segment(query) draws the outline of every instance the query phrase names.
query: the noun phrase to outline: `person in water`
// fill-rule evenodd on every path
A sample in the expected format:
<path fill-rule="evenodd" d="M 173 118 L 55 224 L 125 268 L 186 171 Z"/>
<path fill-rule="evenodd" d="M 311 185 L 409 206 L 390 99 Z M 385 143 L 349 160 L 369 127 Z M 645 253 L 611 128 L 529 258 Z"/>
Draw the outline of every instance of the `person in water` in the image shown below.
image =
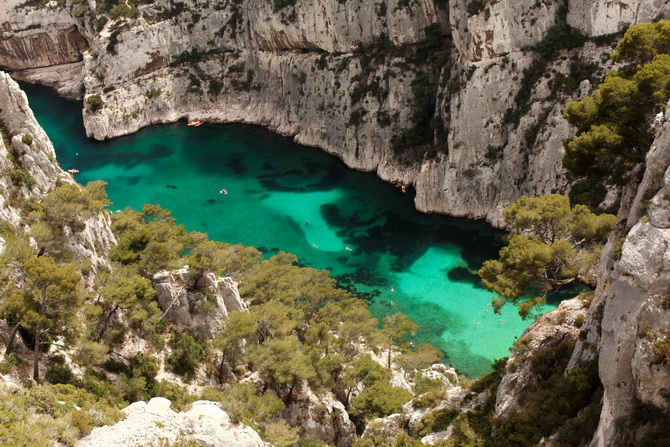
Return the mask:
<path fill-rule="evenodd" d="M 309 221 L 307 220 L 305 220 L 305 224 L 308 225 L 309 225 Z"/>
<path fill-rule="evenodd" d="M 228 193 L 226 189 L 222 189 L 218 192 L 221 194 L 226 194 Z"/>

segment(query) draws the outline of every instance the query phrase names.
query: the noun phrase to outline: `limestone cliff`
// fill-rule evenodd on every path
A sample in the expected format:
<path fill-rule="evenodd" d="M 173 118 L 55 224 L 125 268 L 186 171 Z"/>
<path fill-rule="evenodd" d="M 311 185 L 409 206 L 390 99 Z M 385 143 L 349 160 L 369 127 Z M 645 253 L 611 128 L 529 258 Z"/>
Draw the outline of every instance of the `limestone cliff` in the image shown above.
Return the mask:
<path fill-rule="evenodd" d="M 28 81 L 40 82 L 58 89 L 61 94 L 76 97 L 81 95 L 82 67 L 83 54 L 88 49 L 91 30 L 86 28 L 86 21 L 81 17 L 85 6 L 50 2 L 43 8 L 25 6 L 25 0 L 5 0 L 0 8 L 0 69 L 9 70 L 18 70 L 15 76 Z"/>
<path fill-rule="evenodd" d="M 488 2 L 423 0 L 414 2 L 395 0 L 372 3 L 360 1 L 276 2 L 249 0 L 234 2 L 187 0 L 178 4 L 165 0 L 139 6 L 138 15 L 121 15 L 94 33 L 92 22 L 103 23 L 93 9 L 66 1 L 56 8 L 63 24 L 74 23 L 91 45 L 84 56 L 83 85 L 89 102 L 83 114 L 88 135 L 99 140 L 124 135 L 150 124 L 175 121 L 181 118 L 260 124 L 340 157 L 351 168 L 374 172 L 387 181 L 415 185 L 418 210 L 486 219 L 496 226 L 502 226 L 501 209 L 523 194 L 533 195 L 567 190 L 569 184 L 561 165 L 563 140 L 573 132 L 560 114 L 567 101 L 590 92 L 598 74 L 593 67 L 580 71 L 573 61 L 606 69 L 609 45 L 565 49 L 548 59 L 533 48 L 567 22 L 591 36 L 620 31 L 625 25 L 647 20 L 665 12 L 668 2 L 618 2 L 615 15 L 610 2 L 560 2 L 510 1 Z M 3 6 L 8 28 L 19 29 L 30 16 L 33 24 L 46 8 Z M 32 78 L 44 83 L 51 75 L 43 71 Z"/>
<path fill-rule="evenodd" d="M 667 397 L 670 392 L 670 364 L 667 354 L 670 320 L 668 297 L 670 274 L 667 263 L 670 252 L 670 117 L 667 113 L 658 125 L 659 132 L 646 160 L 646 168 L 639 185 L 631 185 L 625 195 L 633 198 L 629 203 L 625 201 L 619 213 L 621 228 L 610 240 L 603 255 L 599 285 L 585 325 L 586 338 L 578 343 L 571 359 L 573 365 L 599 354 L 599 373 L 604 389 L 603 407 L 599 425 L 591 446 L 598 447 L 613 445 L 635 445 L 664 436 L 665 427 L 657 421 L 670 415 L 670 406 Z"/>
<path fill-rule="evenodd" d="M 25 225 L 23 218 L 27 213 L 25 206 L 30 200 L 40 200 L 60 183 L 75 183 L 71 175 L 60 168 L 56 160 L 54 148 L 45 132 L 37 122 L 25 96 L 16 83 L 7 74 L 0 72 L 0 145 L 0 169 L 3 174 L 0 178 L 0 219 L 25 231 Z M 67 247 L 82 258 L 91 262 L 94 270 L 106 265 L 110 247 L 116 242 L 110 228 L 110 222 L 107 214 L 99 214 L 86 220 L 81 231 L 74 232 L 68 240 Z"/>

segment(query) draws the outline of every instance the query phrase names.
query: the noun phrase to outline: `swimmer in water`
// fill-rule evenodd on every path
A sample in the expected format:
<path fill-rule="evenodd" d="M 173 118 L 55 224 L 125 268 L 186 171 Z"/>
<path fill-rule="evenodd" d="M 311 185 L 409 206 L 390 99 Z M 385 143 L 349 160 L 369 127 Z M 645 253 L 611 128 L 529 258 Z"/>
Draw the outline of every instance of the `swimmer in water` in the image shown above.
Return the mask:
<path fill-rule="evenodd" d="M 308 225 L 309 225 L 309 221 L 307 220 L 305 220 L 305 224 Z"/>
<path fill-rule="evenodd" d="M 347 246 L 346 245 L 345 250 L 350 251 L 352 251 L 352 248 L 351 248 Z"/>
<path fill-rule="evenodd" d="M 476 324 L 480 324 L 480 322 L 478 321 L 476 321 Z"/>
<path fill-rule="evenodd" d="M 393 286 L 391 289 L 391 292 L 394 292 L 395 290 Z"/>

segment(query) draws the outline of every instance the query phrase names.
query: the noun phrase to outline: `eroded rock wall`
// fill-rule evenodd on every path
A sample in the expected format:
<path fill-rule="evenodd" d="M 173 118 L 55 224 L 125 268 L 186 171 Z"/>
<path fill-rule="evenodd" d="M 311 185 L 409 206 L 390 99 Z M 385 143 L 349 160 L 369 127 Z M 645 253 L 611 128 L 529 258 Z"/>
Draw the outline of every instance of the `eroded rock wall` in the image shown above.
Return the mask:
<path fill-rule="evenodd" d="M 570 25 L 582 30 L 589 35 L 595 36 L 604 35 L 617 32 L 630 25 L 653 21 L 670 13 L 670 0 L 621 0 L 617 1 L 601 0 L 571 0 L 567 18 Z"/>
<path fill-rule="evenodd" d="M 78 13 L 68 1 L 63 8 L 16 8 L 14 3 L 1 9 L 10 37 L 33 39 L 39 29 L 16 31 L 42 22 L 44 14 L 55 14 L 51 30 L 76 26 L 92 46 L 86 54 L 82 71 L 86 95 L 102 98 L 99 110 L 85 110 L 84 117 L 88 135 L 97 139 L 117 137 L 154 123 L 172 122 L 181 118 L 260 124 L 305 144 L 319 147 L 339 157 L 351 168 L 376 172 L 383 180 L 416 186 L 416 207 L 422 211 L 486 219 L 496 226 L 503 226 L 501 210 L 522 194 L 533 195 L 565 191 L 569 185 L 561 164 L 563 153 L 562 140 L 573 135 L 561 112 L 568 100 L 588 94 L 594 86 L 587 82 L 570 91 L 556 89 L 558 75 L 570 76 L 571 58 L 603 65 L 610 48 L 589 45 L 579 50 L 563 53 L 544 68 L 547 75 L 524 85 L 525 71 L 538 57 L 530 48 L 542 41 L 553 26 L 567 15 L 561 2 L 503 1 L 479 4 L 464 0 L 407 2 L 400 0 L 377 2 L 321 0 L 277 3 L 260 0 L 234 2 L 186 0 L 180 9 L 167 0 L 160 0 L 142 7 L 138 17 L 113 20 L 92 38 L 92 12 Z M 637 2 L 632 0 L 614 5 L 607 2 L 568 2 L 567 21 L 590 35 L 602 35 L 664 13 L 667 1 Z M 393 139 L 412 126 L 417 74 L 432 70 L 428 80 L 435 90 L 434 124 L 447 134 L 437 151 L 417 148 L 410 161 L 391 146 Z M 424 44 L 426 26 L 438 23 L 451 52 L 436 66 L 409 66 L 400 48 Z M 521 88 L 530 89 L 524 100 L 533 106 L 525 109 L 516 96 Z M 67 76 L 42 72 L 30 79 L 46 82 L 50 76 Z M 522 107 L 521 116 L 509 123 L 509 111 Z M 55 54 L 75 47 L 66 43 Z M 19 59 L 39 60 L 26 54 Z M 363 86 L 375 85 L 360 95 Z"/>
<path fill-rule="evenodd" d="M 16 83 L 6 73 L 0 72 L 0 173 L 0 220 L 27 231 L 23 217 L 26 213 L 25 204 L 31 200 L 40 200 L 60 183 L 74 183 L 73 177 L 59 167 L 54 149 L 48 137 L 36 120 L 25 95 Z M 67 243 L 67 248 L 92 264 L 94 272 L 100 267 L 107 266 L 109 250 L 117 242 L 111 230 L 109 216 L 104 212 L 86 220 L 83 230 L 71 235 Z"/>
<path fill-rule="evenodd" d="M 670 412 L 670 404 L 666 396 L 670 395 L 670 364 L 661 347 L 668 342 L 670 323 L 668 292 L 670 285 L 670 218 L 670 117 L 667 113 L 658 128 L 659 132 L 647 156 L 644 174 L 639 184 L 629 187 L 628 194 L 635 197 L 631 204 L 623 207 L 618 215 L 622 224 L 618 234 L 611 237 L 603 255 L 599 283 L 584 329 L 586 337 L 578 342 L 571 360 L 573 364 L 599 355 L 599 375 L 604 388 L 603 410 L 591 447 L 616 445 L 639 445 L 646 434 L 651 433 L 652 439 L 655 431 L 664 426 L 656 419 L 635 418 L 644 411 L 667 416 Z"/>

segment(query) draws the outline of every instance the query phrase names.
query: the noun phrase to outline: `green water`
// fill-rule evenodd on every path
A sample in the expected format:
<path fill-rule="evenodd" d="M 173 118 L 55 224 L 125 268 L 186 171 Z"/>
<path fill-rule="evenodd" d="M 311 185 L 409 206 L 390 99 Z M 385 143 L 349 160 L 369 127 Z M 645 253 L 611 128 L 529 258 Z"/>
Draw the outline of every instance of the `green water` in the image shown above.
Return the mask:
<path fill-rule="evenodd" d="M 79 169 L 76 179 L 81 183 L 101 179 L 107 181 L 113 210 L 129 207 L 140 209 L 143 203 L 155 203 L 171 210 L 174 216 L 190 230 L 206 231 L 212 239 L 255 246 L 269 255 L 281 250 L 296 254 L 304 265 L 330 270 L 342 283 L 355 286 L 361 297 L 367 298 L 373 314 L 380 318 L 390 313 L 403 312 L 421 327 L 415 342 L 427 341 L 444 350 L 444 360 L 468 376 L 479 377 L 488 372 L 493 359 L 502 357 L 531 321 L 522 321 L 512 306 L 504 307 L 501 315 L 494 315 L 489 305 L 491 294 L 482 288 L 475 273 L 483 261 L 496 256 L 502 234 L 479 222 L 418 213 L 413 209 L 413 189 L 404 194 L 398 188 L 380 181 L 375 175 L 348 170 L 341 161 L 317 149 L 301 146 L 258 127 L 239 125 L 204 125 L 198 128 L 187 127 L 185 122 L 148 128 L 134 135 L 104 142 L 87 140 L 81 121 L 81 103 L 60 98 L 45 89 L 25 85 L 34 113 L 54 143 L 61 167 Z M 224 187 L 229 194 L 218 193 Z"/>

